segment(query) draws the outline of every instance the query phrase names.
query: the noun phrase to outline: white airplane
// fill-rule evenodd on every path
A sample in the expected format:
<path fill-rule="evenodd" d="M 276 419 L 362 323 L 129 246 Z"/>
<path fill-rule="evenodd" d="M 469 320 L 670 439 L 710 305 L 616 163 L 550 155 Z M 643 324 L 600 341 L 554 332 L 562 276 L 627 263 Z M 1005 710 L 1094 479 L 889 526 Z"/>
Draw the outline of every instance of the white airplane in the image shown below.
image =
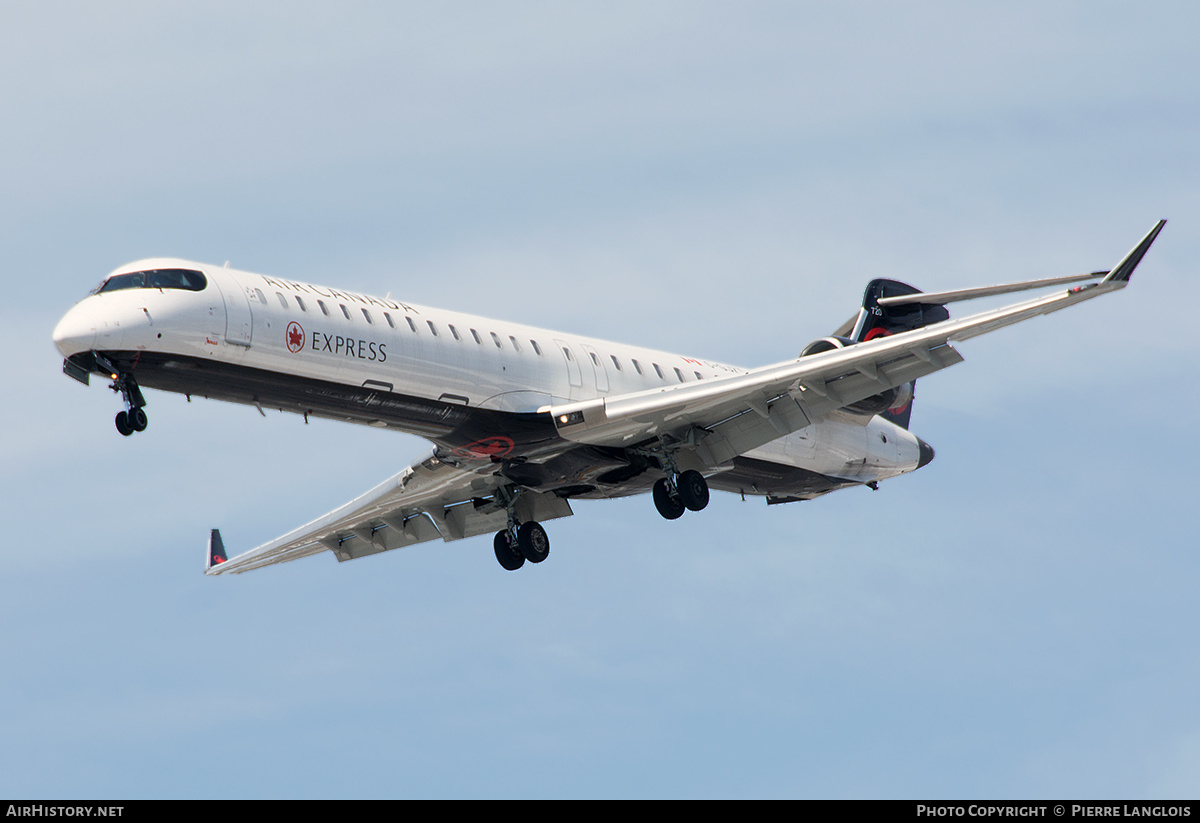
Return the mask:
<path fill-rule="evenodd" d="M 661 516 L 672 519 L 707 506 L 710 488 L 766 498 L 768 504 L 807 500 L 844 487 L 867 485 L 921 468 L 933 460 L 934 450 L 907 430 L 915 380 L 963 360 L 952 344 L 1122 288 L 1166 223 L 1162 220 L 1110 271 L 933 294 L 884 278 L 869 282 L 860 311 L 830 336 L 813 341 L 795 359 L 748 370 L 723 364 L 177 259 L 147 259 L 120 267 L 62 318 L 53 334 L 66 374 L 85 384 L 97 372 L 125 399 L 115 426 L 126 437 L 147 427 L 145 387 L 414 433 L 431 440 L 434 448 L 404 470 L 336 510 L 253 550 L 229 559 L 218 529 L 209 534 L 207 574 L 237 573 L 330 550 L 340 562 L 439 538 L 449 542 L 494 531 L 495 558 L 508 571 L 546 559 L 550 547 L 542 522 L 573 514 L 571 500 L 621 497 L 650 491 Z M 1053 293 L 953 321 L 944 305 L 950 302 L 1045 287 Z"/>

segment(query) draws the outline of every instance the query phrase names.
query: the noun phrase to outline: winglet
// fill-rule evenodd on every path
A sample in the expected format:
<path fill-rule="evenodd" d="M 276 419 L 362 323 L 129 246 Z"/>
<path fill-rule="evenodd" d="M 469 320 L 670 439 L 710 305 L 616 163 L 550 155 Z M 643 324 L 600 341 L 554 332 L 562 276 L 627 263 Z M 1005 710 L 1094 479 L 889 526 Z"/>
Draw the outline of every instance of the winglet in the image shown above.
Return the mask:
<path fill-rule="evenodd" d="M 206 561 L 206 573 L 215 566 L 227 561 L 228 557 L 220 534 L 219 529 L 212 529 L 208 541 L 208 549 Z"/>
<path fill-rule="evenodd" d="M 1162 229 L 1167 221 L 1161 219 L 1157 224 L 1125 257 L 1104 279 L 1101 283 L 1127 283 L 1134 270 L 1139 264 Z"/>

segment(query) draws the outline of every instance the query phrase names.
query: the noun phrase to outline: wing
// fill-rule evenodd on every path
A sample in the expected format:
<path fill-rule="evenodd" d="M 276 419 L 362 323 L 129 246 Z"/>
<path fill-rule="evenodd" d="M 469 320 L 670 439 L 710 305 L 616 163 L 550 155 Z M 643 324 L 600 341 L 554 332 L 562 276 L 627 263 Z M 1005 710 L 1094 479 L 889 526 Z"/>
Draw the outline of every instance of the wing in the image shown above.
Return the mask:
<path fill-rule="evenodd" d="M 725 378 L 548 407 L 561 437 L 581 443 L 619 447 L 664 437 L 687 445 L 702 463 L 712 467 L 803 427 L 828 414 L 947 367 L 964 358 L 950 345 L 1123 288 L 1166 222 L 1161 220 L 1112 271 L 929 295 L 916 294 L 892 302 L 947 302 L 1090 279 L 1097 281 L 997 309 L 811 355 Z"/>
<path fill-rule="evenodd" d="M 497 498 L 497 489 L 509 482 L 496 475 L 496 466 L 489 461 L 455 462 L 440 458 L 435 449 L 396 475 L 343 506 L 294 531 L 236 557 L 226 559 L 221 533 L 214 529 L 210 539 L 206 574 L 239 573 L 316 554 L 329 549 L 340 562 L 440 538 L 447 542 L 503 529 L 507 526 L 507 511 Z M 573 514 L 568 501 L 554 495 L 523 490 L 513 506 L 520 521 L 545 521 Z"/>

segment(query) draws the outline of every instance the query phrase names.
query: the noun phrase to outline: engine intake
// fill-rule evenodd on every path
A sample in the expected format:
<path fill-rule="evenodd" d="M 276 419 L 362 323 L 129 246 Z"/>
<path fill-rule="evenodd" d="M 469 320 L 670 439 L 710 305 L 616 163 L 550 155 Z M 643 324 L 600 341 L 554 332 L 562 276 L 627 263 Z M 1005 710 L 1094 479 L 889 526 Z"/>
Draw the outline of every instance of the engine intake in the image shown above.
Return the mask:
<path fill-rule="evenodd" d="M 890 410 L 903 409 L 910 403 L 913 397 L 913 384 L 909 382 L 897 387 L 889 389 L 844 407 L 843 410 L 853 414 L 868 416 L 885 413 Z M 856 341 L 845 337 L 829 336 L 812 341 L 801 351 L 800 358 L 855 345 Z"/>
<path fill-rule="evenodd" d="M 847 347 L 854 344 L 856 342 L 849 338 L 833 336 L 829 336 L 815 340 L 804 347 L 799 356 L 803 357 L 824 352 Z"/>

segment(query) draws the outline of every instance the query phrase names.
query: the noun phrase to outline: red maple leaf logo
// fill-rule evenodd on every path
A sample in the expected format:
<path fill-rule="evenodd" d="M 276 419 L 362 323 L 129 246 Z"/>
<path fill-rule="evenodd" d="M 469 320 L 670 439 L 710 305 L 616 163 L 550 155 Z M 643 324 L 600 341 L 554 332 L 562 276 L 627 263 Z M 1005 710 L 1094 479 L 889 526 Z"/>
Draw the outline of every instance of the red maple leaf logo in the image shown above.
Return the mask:
<path fill-rule="evenodd" d="M 513 451 L 515 444 L 511 437 L 500 435 L 493 435 L 453 450 L 457 455 L 466 459 L 483 458 L 501 458 Z"/>
<path fill-rule="evenodd" d="M 302 327 L 297 323 L 293 322 L 287 327 L 286 338 L 287 346 L 292 353 L 297 353 L 303 348 L 305 339 L 304 333 Z"/>

